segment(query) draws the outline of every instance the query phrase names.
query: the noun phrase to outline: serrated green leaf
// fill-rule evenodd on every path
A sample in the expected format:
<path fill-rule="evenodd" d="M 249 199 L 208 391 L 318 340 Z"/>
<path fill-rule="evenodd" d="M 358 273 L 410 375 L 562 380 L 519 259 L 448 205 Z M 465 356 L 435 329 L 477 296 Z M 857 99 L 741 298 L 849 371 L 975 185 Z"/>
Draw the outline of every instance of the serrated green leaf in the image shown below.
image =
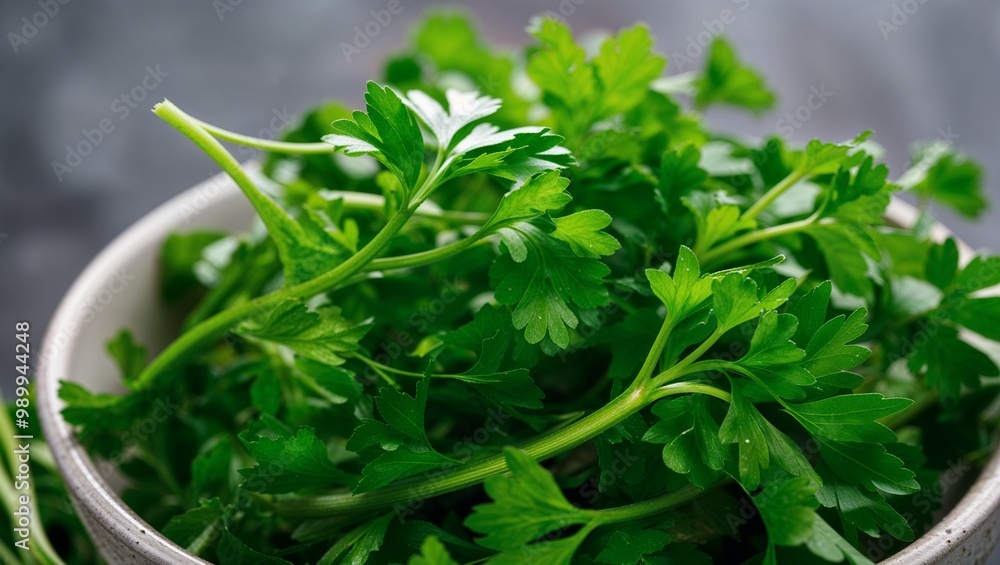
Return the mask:
<path fill-rule="evenodd" d="M 392 512 L 371 520 L 352 530 L 338 540 L 318 561 L 316 565 L 362 565 L 368 562 L 369 558 L 382 547 L 389 524 L 395 516 Z"/>
<path fill-rule="evenodd" d="M 652 413 L 660 419 L 643 435 L 642 440 L 649 443 L 664 444 L 663 453 L 664 464 L 673 471 L 686 475 L 692 484 L 704 488 L 710 487 L 718 478 L 729 456 L 729 452 L 719 440 L 719 428 L 715 421 L 707 412 L 701 398 L 685 397 L 672 400 L 658 402 L 652 409 Z"/>
<path fill-rule="evenodd" d="M 137 342 L 131 332 L 127 330 L 122 330 L 106 343 L 106 350 L 118 367 L 124 383 L 128 386 L 132 385 L 146 364 L 148 355 L 148 348 Z"/>
<path fill-rule="evenodd" d="M 807 478 L 794 478 L 767 484 L 761 492 L 753 497 L 754 503 L 759 510 L 767 530 L 769 543 L 784 546 L 796 546 L 807 542 L 813 536 L 814 522 L 816 518 L 815 510 L 819 504 L 814 495 L 817 487 Z"/>
<path fill-rule="evenodd" d="M 243 322 L 235 330 L 237 334 L 285 346 L 305 357 L 330 365 L 341 365 L 344 361 L 344 355 L 357 351 L 359 341 L 371 327 L 370 323 L 358 324 L 352 323 L 341 315 L 339 308 L 327 305 L 311 312 L 301 301 L 290 299 L 279 303 L 260 317 Z"/>
<path fill-rule="evenodd" d="M 887 452 L 883 444 L 873 443 L 849 443 L 819 438 L 820 452 L 825 463 L 838 475 L 849 484 L 858 484 L 869 488 L 878 489 L 890 494 L 912 494 L 921 488 L 914 478 L 914 473 L 904 467 L 902 460 Z"/>
<path fill-rule="evenodd" d="M 596 113 L 597 119 L 629 111 L 638 105 L 645 98 L 649 83 L 661 75 L 666 64 L 665 59 L 652 51 L 653 41 L 647 26 L 640 24 L 622 30 L 617 34 L 607 38 L 602 44 L 599 52 L 594 58 L 593 63 L 600 86 L 600 100 Z"/>
<path fill-rule="evenodd" d="M 570 180 L 560 176 L 558 172 L 551 171 L 536 175 L 521 186 L 506 193 L 495 211 L 482 228 L 482 232 L 492 232 L 505 227 L 511 227 L 521 222 L 533 219 L 551 211 L 559 209 L 569 203 L 571 199 L 566 190 Z"/>
<path fill-rule="evenodd" d="M 788 279 L 765 294 L 762 298 L 758 298 L 758 286 L 753 280 L 737 273 L 727 275 L 723 278 L 714 280 L 712 284 L 713 302 L 714 310 L 720 327 L 727 328 L 733 328 L 781 305 L 789 298 L 796 288 L 795 280 Z"/>
<path fill-rule="evenodd" d="M 323 141 L 343 150 L 350 155 L 370 155 L 387 167 L 398 179 L 407 193 L 414 190 L 421 172 L 424 158 L 424 140 L 414 115 L 392 89 L 369 82 L 365 96 L 367 113 L 354 112 L 353 119 L 335 120 L 331 126 L 334 133 L 323 136 Z"/>
<path fill-rule="evenodd" d="M 511 477 L 491 477 L 485 481 L 485 490 L 494 502 L 475 506 L 472 513 L 465 521 L 465 526 L 478 533 L 485 535 L 477 540 L 483 546 L 504 551 L 518 550 L 522 546 L 551 532 L 575 524 L 585 524 L 594 519 L 591 514 L 575 507 L 567 501 L 550 473 L 523 451 L 508 447 L 503 451 Z"/>
<path fill-rule="evenodd" d="M 887 184 L 888 169 L 883 163 L 875 166 L 873 157 L 867 156 L 852 174 L 851 169 L 842 165 L 835 174 L 825 195 L 826 201 L 822 211 L 824 216 L 832 216 L 840 219 L 868 224 L 876 224 L 880 222 L 889 202 L 892 185 Z"/>
<path fill-rule="evenodd" d="M 463 92 L 453 89 L 448 89 L 445 94 L 448 106 L 447 110 L 436 100 L 421 91 L 415 90 L 409 91 L 403 101 L 425 125 L 437 141 L 438 147 L 445 151 L 450 149 L 457 135 L 462 129 L 476 121 L 493 114 L 501 107 L 501 101 L 495 98 L 481 95 L 477 92 Z"/>
<path fill-rule="evenodd" d="M 682 200 L 700 187 L 708 176 L 707 172 L 698 166 L 702 155 L 696 146 L 686 145 L 677 149 L 667 149 L 661 158 L 658 181 L 656 188 L 655 197 L 665 215 L 670 215 L 676 213 L 680 210 Z"/>
<path fill-rule="evenodd" d="M 986 201 L 982 193 L 982 173 L 979 166 L 947 145 L 942 142 L 927 147 L 915 160 L 915 165 L 898 180 L 901 186 L 923 197 L 932 199 L 953 209 L 963 215 L 972 218 L 978 218 L 986 208 Z"/>
<path fill-rule="evenodd" d="M 856 548 L 848 542 L 826 522 L 820 517 L 816 515 L 813 526 L 814 532 L 813 536 L 806 544 L 810 551 L 826 561 L 837 563 L 847 560 L 852 565 L 873 565 L 873 562 L 866 557 Z"/>
<path fill-rule="evenodd" d="M 346 444 L 346 449 L 362 455 L 368 462 L 362 472 L 362 478 L 355 488 L 356 494 L 376 489 L 391 483 L 395 480 L 454 465 L 458 462 L 435 451 L 425 431 L 425 413 L 427 397 L 431 379 L 425 378 L 417 382 L 416 395 L 412 397 L 393 388 L 383 388 L 374 402 L 383 421 L 367 418 L 356 428 Z"/>
<path fill-rule="evenodd" d="M 420 554 L 410 558 L 407 565 L 458 565 L 458 562 L 453 560 L 445 547 L 438 538 L 431 536 L 426 538 L 422 545 Z"/>
<path fill-rule="evenodd" d="M 245 479 L 243 488 L 255 492 L 274 494 L 321 487 L 354 485 L 356 477 L 337 468 L 329 458 L 326 445 L 317 437 L 311 428 L 302 427 L 293 436 L 274 439 L 263 437 L 255 437 L 247 431 L 240 435 L 240 440 L 256 461 L 256 466 L 239 471 Z"/>
<path fill-rule="evenodd" d="M 974 346 L 963 340 L 955 329 L 939 322 L 932 336 L 914 350 L 908 361 L 908 368 L 915 374 L 923 374 L 927 385 L 937 388 L 944 397 L 957 398 L 960 394 L 963 386 L 974 390 L 981 386 L 981 378 L 1000 376 L 1000 369 L 990 357 Z"/>
<path fill-rule="evenodd" d="M 957 323 L 974 332 L 994 341 L 1000 341 L 1000 297 L 991 296 L 987 297 L 968 298 L 949 304 L 947 308 L 941 312 L 941 316 Z"/>
<path fill-rule="evenodd" d="M 775 96 L 757 71 L 744 65 L 728 42 L 717 36 L 708 49 L 708 57 L 704 71 L 695 81 L 696 90 L 695 101 L 699 107 L 706 107 L 715 104 L 723 104 L 739 106 L 756 112 L 768 109 L 774 104 Z"/>
<path fill-rule="evenodd" d="M 905 541 L 913 541 L 914 534 L 906 519 L 890 506 L 881 493 L 846 483 L 838 476 L 823 469 L 823 484 L 816 493 L 817 498 L 824 507 L 835 508 L 843 520 L 870 536 L 877 537 L 881 535 L 880 530 Z"/>
<path fill-rule="evenodd" d="M 657 554 L 665 548 L 670 541 L 670 536 L 664 531 L 644 529 L 620 529 L 612 534 L 606 546 L 596 557 L 596 562 L 614 565 L 635 565 L 641 562 L 645 562 L 645 556 Z"/>
<path fill-rule="evenodd" d="M 888 398 L 876 393 L 842 395 L 811 402 L 786 405 L 786 410 L 796 418 L 811 434 L 842 442 L 859 442 L 886 443 L 896 441 L 896 433 L 877 421 L 911 406 L 914 401 L 903 398 Z"/>
<path fill-rule="evenodd" d="M 547 336 L 561 349 L 569 345 L 571 332 L 580 323 L 575 308 L 586 309 L 600 307 L 608 302 L 608 294 L 602 280 L 611 271 L 595 257 L 578 255 L 573 248 L 608 249 L 599 232 L 547 234 L 531 224 L 522 223 L 514 227 L 499 230 L 504 250 L 490 269 L 490 278 L 498 303 L 516 306 L 511 317 L 516 329 L 523 329 L 526 340 L 530 343 L 537 343 Z M 567 240 L 573 240 L 573 246 Z"/>

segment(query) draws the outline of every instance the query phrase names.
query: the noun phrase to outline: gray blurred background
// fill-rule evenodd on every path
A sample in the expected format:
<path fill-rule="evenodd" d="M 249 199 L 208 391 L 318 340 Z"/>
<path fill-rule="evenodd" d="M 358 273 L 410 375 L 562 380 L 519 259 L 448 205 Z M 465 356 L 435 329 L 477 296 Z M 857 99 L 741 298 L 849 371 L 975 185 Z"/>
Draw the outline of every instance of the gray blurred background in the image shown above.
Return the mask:
<path fill-rule="evenodd" d="M 0 4 L 0 28 L 6 40 L 0 51 L 0 348 L 13 350 L 14 321 L 30 320 L 36 347 L 59 299 L 77 274 L 118 233 L 165 200 L 218 171 L 206 157 L 147 110 L 164 96 L 194 115 L 235 131 L 255 135 L 272 126 L 274 116 L 295 116 L 323 98 L 339 98 L 357 106 L 366 79 L 377 77 L 382 59 L 409 44 L 409 25 L 431 2 L 400 0 L 402 9 L 359 54 L 347 61 L 340 44 L 348 42 L 390 1 L 255 3 L 232 0 L 165 2 L 6 0 Z M 462 3 L 477 16 L 490 41 L 520 45 L 529 16 L 548 10 L 562 13 L 577 32 L 647 21 L 657 37 L 660 51 L 669 56 L 705 42 L 706 34 L 721 28 L 748 61 L 764 71 L 781 97 L 777 110 L 760 118 L 722 111 L 708 114 L 713 126 L 755 136 L 778 128 L 780 117 L 806 103 L 813 87 L 833 94 L 790 138 L 800 143 L 814 137 L 843 141 L 870 127 L 887 151 L 886 160 L 897 174 L 906 165 L 910 143 L 919 139 L 947 138 L 986 165 L 989 194 L 1000 200 L 1000 123 L 995 106 L 1000 97 L 1000 3 L 986 0 L 802 1 L 722 0 L 670 4 L 652 0 L 615 3 L 600 0 L 478 1 Z M 1000 209 L 994 206 L 977 226 L 943 212 L 938 216 L 975 247 L 1000 247 Z M 67 162 L 67 145 L 75 146 L 103 125 L 107 132 L 89 155 Z M 131 106 L 121 97 L 135 90 L 144 98 Z M 42 13 L 44 1 L 59 7 L 54 16 Z M 1 378 L 7 391 L 14 374 L 6 369 Z M 678 72 L 677 59 L 668 66 L 669 75 Z"/>

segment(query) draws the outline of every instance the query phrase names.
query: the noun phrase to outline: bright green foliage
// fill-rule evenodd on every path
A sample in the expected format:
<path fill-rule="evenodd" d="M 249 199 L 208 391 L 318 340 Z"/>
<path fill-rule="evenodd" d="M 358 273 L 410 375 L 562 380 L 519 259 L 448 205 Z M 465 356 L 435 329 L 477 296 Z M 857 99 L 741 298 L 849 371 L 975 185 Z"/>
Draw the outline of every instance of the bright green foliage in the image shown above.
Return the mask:
<path fill-rule="evenodd" d="M 946 142 L 935 142 L 922 147 L 915 151 L 913 158 L 914 165 L 900 180 L 901 185 L 919 195 L 947 206 L 968 217 L 978 217 L 986 207 L 986 202 L 982 192 L 982 174 L 979 166 L 963 155 L 957 153 Z"/>
<path fill-rule="evenodd" d="M 260 318 L 247 321 L 238 328 L 237 334 L 284 346 L 309 359 L 330 365 L 338 365 L 344 363 L 344 356 L 357 350 L 359 341 L 370 328 L 370 324 L 355 324 L 344 318 L 338 307 L 326 306 L 310 312 L 304 303 L 293 300 L 287 300 L 261 314 Z"/>
<path fill-rule="evenodd" d="M 717 37 L 709 47 L 707 64 L 704 72 L 696 81 L 696 104 L 700 107 L 706 107 L 715 104 L 725 104 L 743 107 L 753 111 L 763 111 L 774 105 L 775 97 L 758 72 L 746 66 L 740 61 L 731 45 L 723 38 Z"/>
<path fill-rule="evenodd" d="M 148 348 L 136 342 L 134 336 L 128 330 L 122 330 L 113 338 L 107 342 L 106 347 L 108 353 L 116 363 L 121 374 L 123 381 L 128 384 L 135 380 L 147 362 Z"/>
<path fill-rule="evenodd" d="M 244 446 L 257 463 L 252 469 L 245 469 L 240 472 L 245 479 L 244 488 L 257 492 L 268 493 L 282 493 L 305 489 L 334 485 L 349 485 L 355 483 L 355 478 L 339 469 L 330 461 L 325 444 L 317 438 L 313 430 L 303 427 L 293 435 L 273 439 L 265 437 L 252 437 L 248 434 L 243 434 L 240 438 Z"/>
<path fill-rule="evenodd" d="M 665 465 L 675 472 L 687 475 L 692 484 L 706 489 L 717 480 L 729 457 L 729 452 L 720 441 L 718 425 L 706 409 L 703 399 L 694 397 L 685 397 L 669 401 L 661 401 L 652 408 L 652 413 L 660 419 L 657 423 L 650 427 L 643 437 L 643 441 L 665 445 L 663 449 L 663 460 Z"/>
<path fill-rule="evenodd" d="M 523 223 L 499 231 L 504 252 L 490 269 L 490 279 L 496 291 L 496 301 L 506 305 L 516 305 L 512 315 L 514 327 L 524 330 L 525 339 L 530 343 L 537 343 L 547 336 L 557 347 L 564 348 L 570 343 L 571 331 L 578 326 L 579 320 L 576 309 L 596 308 L 607 304 L 608 294 L 603 283 L 604 278 L 610 271 L 597 257 L 617 249 L 617 243 L 600 230 L 610 224 L 610 217 L 601 212 L 582 219 L 564 220 L 563 225 L 556 224 L 555 229 L 548 233 L 535 224 Z M 586 250 L 582 256 L 575 250 Z"/>
<path fill-rule="evenodd" d="M 424 159 L 424 144 L 421 132 L 413 113 L 407 108 L 397 94 L 388 88 L 369 81 L 365 98 L 367 112 L 355 111 L 351 119 L 336 120 L 332 125 L 333 133 L 324 136 L 323 140 L 351 155 L 371 155 L 393 173 L 407 192 L 414 190 L 421 172 Z"/>
<path fill-rule="evenodd" d="M 634 565 L 649 561 L 647 556 L 657 554 L 670 544 L 670 536 L 663 531 L 655 530 L 637 529 L 633 530 L 622 529 L 614 532 L 611 536 L 606 547 L 597 556 L 596 560 L 600 563 L 615 565 Z"/>
<path fill-rule="evenodd" d="M 355 492 L 363 492 L 383 486 L 397 479 L 453 465 L 455 461 L 435 451 L 424 428 L 425 410 L 430 379 L 425 378 L 418 383 L 415 398 L 391 388 L 384 388 L 374 402 L 383 421 L 370 418 L 363 420 L 347 442 L 346 448 L 362 455 L 369 460 L 363 471 L 361 480 L 355 488 Z"/>
<path fill-rule="evenodd" d="M 976 216 L 983 207 L 980 169 L 950 148 L 926 149 L 902 177 L 893 177 L 865 133 L 843 144 L 813 140 L 804 146 L 772 136 L 756 141 L 713 130 L 699 112 L 725 104 L 761 112 L 773 104 L 774 94 L 723 38 L 712 43 L 701 71 L 663 78 L 665 63 L 643 23 L 581 44 L 564 21 L 537 19 L 525 49 L 494 49 L 460 13 L 433 13 L 417 25 L 411 46 L 385 64 L 385 84 L 368 83 L 363 112 L 330 101 L 307 113 L 277 144 L 224 133 L 164 103 L 155 112 L 191 138 L 236 179 L 263 223 L 247 234 L 200 232 L 168 237 L 161 252 L 160 293 L 177 311 L 182 335 L 154 358 L 125 330 L 107 346 L 127 393 L 94 393 L 75 383 L 62 384 L 63 416 L 101 467 L 107 461 L 124 480 L 123 500 L 173 540 L 213 563 L 702 564 L 739 557 L 762 563 L 863 562 L 870 543 L 915 539 L 933 523 L 938 476 L 954 462 L 980 462 L 996 443 L 995 409 L 1000 300 L 989 291 L 1000 283 L 1000 257 L 967 255 L 956 240 L 935 241 L 927 213 L 913 226 L 887 225 L 882 216 L 896 190 Z M 245 175 L 213 138 L 271 148 L 260 173 Z M 40 480 L 41 520 L 56 516 L 66 493 Z M 81 529 L 57 519 L 52 528 Z"/>
<path fill-rule="evenodd" d="M 410 558 L 407 565 L 458 565 L 458 563 L 452 559 L 444 545 L 436 537 L 427 537 L 421 547 L 421 553 Z"/>
<path fill-rule="evenodd" d="M 486 535 L 478 540 L 481 545 L 498 550 L 514 550 L 551 532 L 577 524 L 589 523 L 593 518 L 591 514 L 575 507 L 566 500 L 550 473 L 536 463 L 534 459 L 522 451 L 509 448 L 503 453 L 512 477 L 495 477 L 486 481 L 485 489 L 494 502 L 476 507 L 465 523 L 472 530 Z"/>
<path fill-rule="evenodd" d="M 767 529 L 770 543 L 783 546 L 794 546 L 803 544 L 811 538 L 814 530 L 815 510 L 818 504 L 814 496 L 815 486 L 806 478 L 795 478 L 769 484 L 759 493 L 753 497 L 754 503 L 759 511 Z"/>

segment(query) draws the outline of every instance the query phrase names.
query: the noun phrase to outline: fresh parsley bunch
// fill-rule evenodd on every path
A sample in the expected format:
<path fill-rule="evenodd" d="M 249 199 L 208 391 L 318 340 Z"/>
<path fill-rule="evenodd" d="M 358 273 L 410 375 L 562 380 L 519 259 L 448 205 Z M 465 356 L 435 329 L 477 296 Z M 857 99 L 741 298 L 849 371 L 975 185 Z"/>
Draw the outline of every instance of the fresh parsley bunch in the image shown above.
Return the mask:
<path fill-rule="evenodd" d="M 187 315 L 177 339 L 147 364 L 147 351 L 125 330 L 108 344 L 129 392 L 104 396 L 65 382 L 66 417 L 95 456 L 114 460 L 131 483 L 123 498 L 148 521 L 187 550 L 219 563 L 548 563 L 871 562 L 899 549 L 926 529 L 939 502 L 938 473 L 959 464 L 968 470 L 990 452 L 998 367 L 987 352 L 1000 337 L 1000 299 L 981 294 L 1000 282 L 1000 258 L 963 257 L 956 242 L 930 239 L 932 202 L 975 217 L 984 207 L 977 165 L 942 144 L 921 147 L 911 168 L 893 181 L 867 131 L 847 142 L 792 145 L 777 137 L 747 142 L 711 131 L 699 112 L 716 104 L 765 111 L 775 96 L 721 38 L 712 45 L 703 71 L 668 79 L 645 26 L 627 28 L 586 50 L 563 23 L 545 18 L 531 24 L 532 43 L 522 54 L 494 49 L 459 15 L 437 13 L 418 25 L 411 50 L 389 59 L 381 83 L 368 83 L 363 112 L 331 102 L 318 107 L 279 142 L 250 138 L 203 123 L 164 101 L 153 111 L 196 144 L 232 177 L 257 211 L 261 225 L 247 234 L 192 232 L 173 235 L 162 246 L 162 298 Z M 925 211 L 916 226 L 887 225 L 883 218 L 893 192 L 919 197 Z M 176 404 L 167 424 L 123 447 L 122 436 L 166 397 Z M 219 141 L 267 150 L 261 170 L 241 167 Z"/>

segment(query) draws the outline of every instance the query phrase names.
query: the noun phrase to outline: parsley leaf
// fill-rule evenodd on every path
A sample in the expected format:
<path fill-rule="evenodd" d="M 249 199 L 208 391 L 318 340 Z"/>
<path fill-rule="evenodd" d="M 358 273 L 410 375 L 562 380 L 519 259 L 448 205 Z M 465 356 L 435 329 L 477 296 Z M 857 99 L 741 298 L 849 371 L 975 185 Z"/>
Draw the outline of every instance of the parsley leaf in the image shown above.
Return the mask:
<path fill-rule="evenodd" d="M 703 108 L 716 104 L 725 104 L 739 106 L 755 111 L 764 111 L 774 104 L 775 96 L 758 72 L 746 66 L 740 61 L 731 45 L 723 38 L 717 37 L 709 47 L 708 57 L 704 71 L 695 81 L 696 92 L 695 101 L 698 106 Z"/>
<path fill-rule="evenodd" d="M 107 342 L 106 347 L 108 353 L 116 363 L 126 385 L 133 383 L 147 362 L 148 348 L 136 342 L 132 333 L 126 330 L 121 330 L 116 336 Z"/>
<path fill-rule="evenodd" d="M 982 191 L 982 174 L 979 166 L 963 155 L 957 153 L 943 141 L 924 146 L 914 154 L 914 165 L 898 181 L 903 187 L 923 197 L 932 199 L 945 205 L 968 217 L 974 218 L 980 216 L 987 206 Z"/>
<path fill-rule="evenodd" d="M 366 492 L 386 485 L 396 480 L 429 471 L 455 465 L 456 461 L 435 451 L 424 428 L 425 411 L 430 379 L 418 381 L 415 398 L 391 388 L 384 388 L 375 400 L 375 404 L 384 421 L 380 421 L 370 418 L 363 420 L 350 437 L 346 445 L 346 449 L 360 454 L 368 461 L 362 472 L 362 478 L 355 488 L 355 493 Z"/>
<path fill-rule="evenodd" d="M 420 554 L 410 558 L 407 565 L 459 565 L 453 560 L 445 547 L 438 538 L 429 535 L 422 544 Z"/>
<path fill-rule="evenodd" d="M 606 546 L 596 557 L 596 562 L 614 565 L 634 565 L 647 562 L 646 556 L 656 554 L 664 549 L 670 543 L 670 536 L 663 531 L 643 529 L 619 529 L 612 534 Z"/>
<path fill-rule="evenodd" d="M 262 314 L 259 319 L 251 319 L 241 324 L 236 330 L 236 334 L 285 346 L 312 360 L 336 366 L 344 363 L 344 356 L 359 350 L 358 342 L 371 327 L 371 323 L 355 324 L 342 317 L 339 308 L 332 306 L 323 306 L 312 312 L 302 302 L 295 300 L 285 300 Z"/>
<path fill-rule="evenodd" d="M 911 406 L 912 400 L 901 398 L 886 398 L 879 393 L 841 395 L 812 402 L 787 405 L 786 409 L 813 435 L 844 442 L 860 442 L 883 443 L 896 441 L 896 434 L 877 421 Z"/>
<path fill-rule="evenodd" d="M 292 436 L 273 439 L 265 437 L 254 437 L 248 433 L 241 434 L 240 440 L 256 461 L 256 465 L 250 469 L 244 469 L 239 472 L 245 479 L 243 487 L 254 492 L 269 493 L 284 493 L 298 490 L 331 486 L 347 486 L 355 484 L 355 477 L 337 468 L 329 458 L 326 445 L 317 437 L 312 429 L 303 427 Z M 276 474 L 275 469 L 281 469 Z"/>
<path fill-rule="evenodd" d="M 387 87 L 383 87 L 369 81 L 365 97 L 367 113 L 355 111 L 351 119 L 335 120 L 331 126 L 334 133 L 323 136 L 323 141 L 343 150 L 350 155 L 370 155 L 387 167 L 398 179 L 407 195 L 415 189 L 424 161 L 424 141 L 415 116 L 394 91 Z"/>
<path fill-rule="evenodd" d="M 592 513 L 579 509 L 568 502 L 550 474 L 525 452 L 512 448 L 505 448 L 504 456 L 512 477 L 494 477 L 487 480 L 484 486 L 493 502 L 474 507 L 474 512 L 465 521 L 465 525 L 472 530 L 485 535 L 477 540 L 481 545 L 498 550 L 514 550 L 551 532 L 575 524 L 584 524 L 594 519 Z"/>
<path fill-rule="evenodd" d="M 814 495 L 816 488 L 812 482 L 805 478 L 794 478 L 767 484 L 762 491 L 753 497 L 754 503 L 759 511 L 767 529 L 770 543 L 783 546 L 796 546 L 805 543 L 812 537 L 818 504 Z"/>
<path fill-rule="evenodd" d="M 652 409 L 652 413 L 660 419 L 641 437 L 645 442 L 665 444 L 663 451 L 663 461 L 666 466 L 675 472 L 687 475 L 692 484 L 706 489 L 717 480 L 729 457 L 728 451 L 720 441 L 718 425 L 706 410 L 703 398 L 683 397 L 676 399 L 657 403 Z"/>
<path fill-rule="evenodd" d="M 618 247 L 600 229 L 610 224 L 610 218 L 603 214 L 599 217 L 591 215 L 584 217 L 582 222 L 577 219 L 557 223 L 554 232 L 546 233 L 535 224 L 523 223 L 499 231 L 502 253 L 490 269 L 490 280 L 496 291 L 496 300 L 502 304 L 515 306 L 512 317 L 515 328 L 524 330 L 525 339 L 530 343 L 537 343 L 547 336 L 558 348 L 566 348 L 570 342 L 571 330 L 577 328 L 579 321 L 577 308 L 594 308 L 607 304 L 608 294 L 603 284 L 604 277 L 611 271 L 596 257 Z M 585 255 L 578 254 L 578 250 L 585 251 Z"/>

